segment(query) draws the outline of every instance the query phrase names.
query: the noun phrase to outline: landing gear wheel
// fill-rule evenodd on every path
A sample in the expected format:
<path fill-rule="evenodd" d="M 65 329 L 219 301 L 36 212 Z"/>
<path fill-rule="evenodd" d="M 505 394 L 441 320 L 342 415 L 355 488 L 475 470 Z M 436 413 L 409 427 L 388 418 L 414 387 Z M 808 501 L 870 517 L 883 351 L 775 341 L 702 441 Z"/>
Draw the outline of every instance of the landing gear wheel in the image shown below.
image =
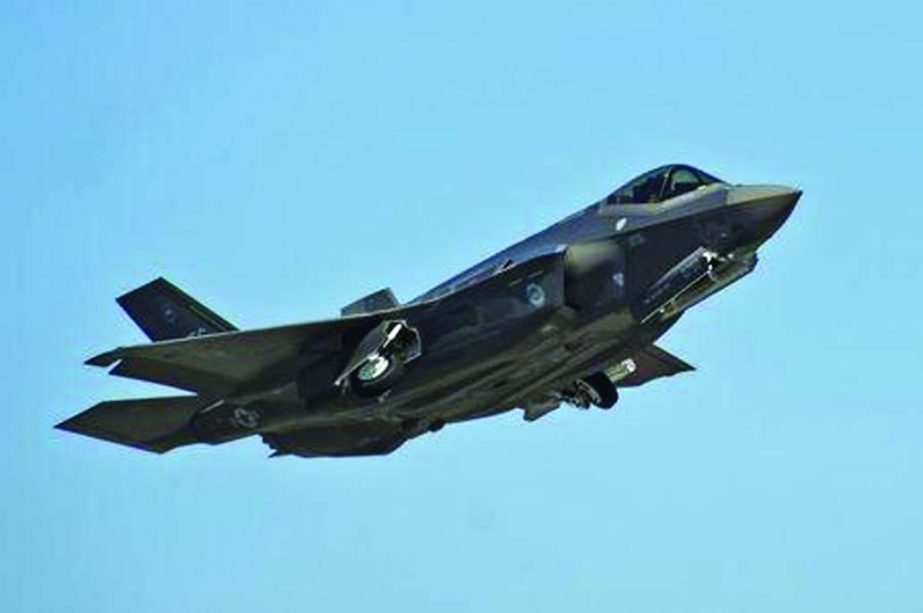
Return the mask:
<path fill-rule="evenodd" d="M 578 388 L 585 392 L 591 403 L 595 406 L 602 409 L 609 409 L 617 403 L 618 399 L 618 391 L 613 383 L 605 373 L 599 372 L 577 381 Z"/>
<path fill-rule="evenodd" d="M 359 397 L 370 398 L 379 396 L 390 389 L 403 373 L 404 366 L 402 360 L 397 356 L 376 354 L 368 359 L 350 375 L 350 383 L 353 390 Z"/>

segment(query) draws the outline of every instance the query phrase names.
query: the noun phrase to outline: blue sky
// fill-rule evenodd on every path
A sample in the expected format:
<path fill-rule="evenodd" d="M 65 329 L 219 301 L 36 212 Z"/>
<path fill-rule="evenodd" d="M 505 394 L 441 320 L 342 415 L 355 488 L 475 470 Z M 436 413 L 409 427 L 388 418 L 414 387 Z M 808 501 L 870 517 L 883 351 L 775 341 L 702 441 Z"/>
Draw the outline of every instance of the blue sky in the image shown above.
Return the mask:
<path fill-rule="evenodd" d="M 7 2 L 0 7 L 0 269 L 5 293 L 0 305 L 0 367 L 7 389 L 0 449 L 0 607 L 5 611 L 242 611 L 292 609 L 340 611 L 917 611 L 923 608 L 923 495 L 920 288 L 920 179 L 923 162 L 923 12 L 917 3 L 691 2 L 239 3 Z M 758 272 L 690 313 L 661 343 L 700 368 L 695 373 L 625 392 L 617 412 L 562 410 L 530 425 L 516 414 L 447 428 L 380 459 L 270 461 L 257 440 L 157 457 L 52 430 L 52 424 L 102 399 L 167 393 L 161 388 L 120 380 L 80 364 L 89 354 L 143 339 L 112 298 L 163 274 L 241 326 L 266 326 L 329 316 L 357 297 L 389 284 L 406 300 L 483 257 L 587 204 L 635 174 L 668 161 L 687 161 L 734 182 L 795 183 L 806 192 L 792 219 L 764 250 Z"/>

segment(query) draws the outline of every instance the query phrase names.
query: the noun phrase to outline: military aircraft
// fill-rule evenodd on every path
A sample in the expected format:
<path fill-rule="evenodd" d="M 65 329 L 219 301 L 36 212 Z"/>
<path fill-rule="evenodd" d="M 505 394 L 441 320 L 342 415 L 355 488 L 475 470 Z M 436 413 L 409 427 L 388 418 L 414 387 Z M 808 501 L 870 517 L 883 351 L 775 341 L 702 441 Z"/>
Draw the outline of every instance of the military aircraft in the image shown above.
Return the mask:
<path fill-rule="evenodd" d="M 110 374 L 173 386 L 192 394 L 169 397 L 105 401 L 59 424 L 58 428 L 157 453 L 196 443 L 218 444 L 258 434 L 277 454 L 308 457 L 388 454 L 412 438 L 441 429 L 446 424 L 490 416 L 518 408 L 530 422 L 563 405 L 608 409 L 618 401 L 618 390 L 693 369 L 653 343 L 692 306 L 755 270 L 758 248 L 786 221 L 802 192 L 782 185 L 732 185 L 687 164 L 661 166 L 632 180 L 603 199 L 491 257 L 407 303 L 401 305 L 388 288 L 346 305 L 337 319 L 242 331 L 160 277 L 116 300 L 153 343 L 114 349 L 88 359 L 87 364 L 111 368 Z"/>

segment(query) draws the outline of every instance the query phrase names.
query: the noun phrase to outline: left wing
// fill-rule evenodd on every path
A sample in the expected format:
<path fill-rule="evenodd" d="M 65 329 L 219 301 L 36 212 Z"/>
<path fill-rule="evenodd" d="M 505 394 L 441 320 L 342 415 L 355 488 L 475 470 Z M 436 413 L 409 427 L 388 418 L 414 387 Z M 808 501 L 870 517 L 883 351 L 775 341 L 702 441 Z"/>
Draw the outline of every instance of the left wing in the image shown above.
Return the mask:
<path fill-rule="evenodd" d="M 110 374 L 148 381 L 219 397 L 237 391 L 243 385 L 258 387 L 265 383 L 294 379 L 300 366 L 346 350 L 351 353 L 364 334 L 386 319 L 413 319 L 423 311 L 427 317 L 448 321 L 442 309 L 466 300 L 489 306 L 493 319 L 515 318 L 538 311 L 548 311 L 560 305 L 563 299 L 562 253 L 554 253 L 537 257 L 502 271 L 487 279 L 439 298 L 398 308 L 354 315 L 336 319 L 245 331 L 220 333 L 120 348 L 100 354 L 87 360 L 87 364 L 103 367 L 115 365 Z"/>
<path fill-rule="evenodd" d="M 258 384 L 262 381 L 275 381 L 282 377 L 294 378 L 300 359 L 313 353 L 331 354 L 339 351 L 345 335 L 373 327 L 381 319 L 382 313 L 239 332 L 226 333 L 120 348 L 90 358 L 86 364 L 105 367 L 118 363 L 111 373 L 116 375 L 139 379 L 218 396 L 232 392 L 245 383 Z"/>

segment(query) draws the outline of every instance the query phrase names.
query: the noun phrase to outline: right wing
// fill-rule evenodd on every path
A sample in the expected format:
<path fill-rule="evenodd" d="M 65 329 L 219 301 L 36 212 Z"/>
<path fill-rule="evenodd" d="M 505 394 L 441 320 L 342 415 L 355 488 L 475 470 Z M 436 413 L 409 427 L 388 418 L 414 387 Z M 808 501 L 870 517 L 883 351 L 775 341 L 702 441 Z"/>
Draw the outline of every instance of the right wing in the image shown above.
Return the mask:
<path fill-rule="evenodd" d="M 630 387 L 639 386 L 656 379 L 695 370 L 695 368 L 681 359 L 653 344 L 645 347 L 631 358 L 620 363 L 607 370 L 607 374 L 615 381 L 618 387 Z"/>

